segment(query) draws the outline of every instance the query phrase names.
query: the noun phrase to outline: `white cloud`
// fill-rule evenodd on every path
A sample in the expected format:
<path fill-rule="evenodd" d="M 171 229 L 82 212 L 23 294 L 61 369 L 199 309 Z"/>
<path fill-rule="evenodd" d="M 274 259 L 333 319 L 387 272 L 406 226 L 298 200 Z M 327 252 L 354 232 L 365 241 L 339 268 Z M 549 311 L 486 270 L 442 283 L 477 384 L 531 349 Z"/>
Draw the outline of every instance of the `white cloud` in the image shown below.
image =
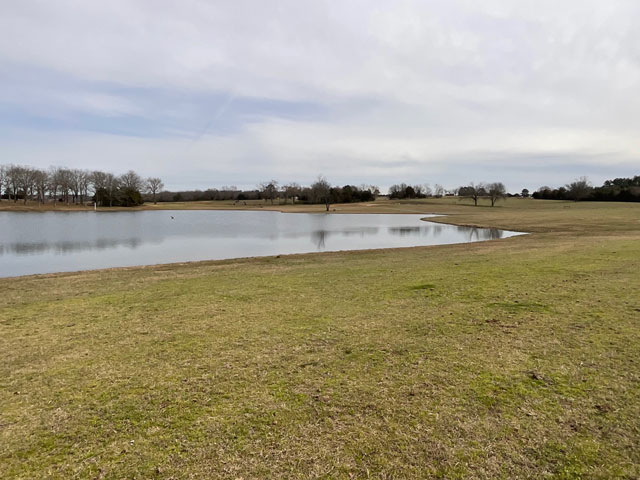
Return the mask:
<path fill-rule="evenodd" d="M 172 177 L 164 182 L 169 186 L 203 186 L 236 183 L 251 176 L 309 180 L 321 171 L 341 182 L 374 181 L 382 185 L 403 180 L 402 176 L 442 177 L 424 181 L 458 183 L 483 180 L 490 174 L 508 176 L 513 187 L 529 186 L 536 160 L 552 176 L 590 174 L 597 179 L 620 174 L 637 174 L 640 166 L 637 136 L 640 126 L 640 33 L 633 23 L 640 15 L 640 4 L 634 0 L 565 0 L 417 1 L 278 2 L 136 1 L 84 2 L 76 1 L 40 2 L 26 1 L 5 3 L 0 20 L 0 62 L 8 69 L 40 72 L 63 79 L 45 89 L 46 80 L 28 78 L 29 90 L 15 87 L 23 78 L 8 80 L 0 102 L 34 116 L 77 115 L 142 118 L 151 129 L 160 122 L 155 116 L 169 115 L 185 120 L 148 139 L 82 132 L 81 126 L 44 135 L 37 126 L 20 125 L 21 135 L 1 141 L 14 157 L 36 164 L 81 162 L 94 168 L 106 163 Z M 322 105 L 329 113 L 326 117 L 285 120 L 275 113 L 261 113 L 228 132 L 192 126 L 185 118 L 195 110 L 174 100 L 184 94 L 230 98 L 252 97 Z M 169 104 L 160 109 L 137 91 L 171 92 Z M 191 138 L 203 137 L 192 143 L 171 133 L 189 133 Z"/>

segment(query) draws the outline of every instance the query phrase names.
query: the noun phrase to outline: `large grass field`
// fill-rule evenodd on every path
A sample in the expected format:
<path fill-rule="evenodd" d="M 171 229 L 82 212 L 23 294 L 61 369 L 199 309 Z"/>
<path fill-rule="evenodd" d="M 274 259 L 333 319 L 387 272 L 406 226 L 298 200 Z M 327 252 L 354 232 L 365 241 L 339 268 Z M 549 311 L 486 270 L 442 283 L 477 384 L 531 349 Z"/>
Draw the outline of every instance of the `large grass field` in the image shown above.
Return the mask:
<path fill-rule="evenodd" d="M 419 212 L 450 213 L 437 221 L 528 231 L 531 235 L 467 245 L 287 256 L 0 279 L 0 478 L 202 478 L 640 478 L 640 204 L 576 203 L 510 199 L 494 208 L 444 200 L 333 206 L 337 212 Z M 217 204 L 174 205 L 175 209 L 225 207 Z M 322 207 L 294 207 L 314 211 Z"/>

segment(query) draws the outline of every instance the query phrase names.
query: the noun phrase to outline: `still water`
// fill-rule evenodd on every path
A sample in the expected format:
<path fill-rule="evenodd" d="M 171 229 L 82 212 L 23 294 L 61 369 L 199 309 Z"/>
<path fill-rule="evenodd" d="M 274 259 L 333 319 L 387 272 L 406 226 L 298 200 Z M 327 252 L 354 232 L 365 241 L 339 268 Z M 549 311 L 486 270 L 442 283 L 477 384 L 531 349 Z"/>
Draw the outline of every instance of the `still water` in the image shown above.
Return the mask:
<path fill-rule="evenodd" d="M 34 213 L 0 212 L 0 277 L 45 273 L 177 262 L 327 251 L 405 247 L 472 242 L 509 237 L 520 233 L 494 229 L 482 229 L 438 224 L 421 220 L 426 215 L 406 214 L 296 214 L 265 211 L 164 211 L 102 212 L 56 212 Z"/>

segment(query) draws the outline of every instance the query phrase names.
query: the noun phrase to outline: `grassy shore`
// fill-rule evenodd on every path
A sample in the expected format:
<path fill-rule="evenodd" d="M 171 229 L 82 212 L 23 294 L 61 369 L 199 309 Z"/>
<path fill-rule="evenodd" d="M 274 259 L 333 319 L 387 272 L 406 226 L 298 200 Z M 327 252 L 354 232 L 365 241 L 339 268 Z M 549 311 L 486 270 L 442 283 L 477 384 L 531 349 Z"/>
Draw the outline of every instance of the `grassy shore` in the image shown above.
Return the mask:
<path fill-rule="evenodd" d="M 335 206 L 336 211 L 449 213 L 437 221 L 529 231 L 533 235 L 473 244 L 390 250 L 301 255 L 36 276 L 0 280 L 0 478 L 638 478 L 640 472 L 640 205 L 511 200 L 492 208 L 443 199 L 438 201 L 390 202 Z M 316 206 L 272 207 L 319 212 Z M 199 208 L 221 207 L 209 202 Z"/>

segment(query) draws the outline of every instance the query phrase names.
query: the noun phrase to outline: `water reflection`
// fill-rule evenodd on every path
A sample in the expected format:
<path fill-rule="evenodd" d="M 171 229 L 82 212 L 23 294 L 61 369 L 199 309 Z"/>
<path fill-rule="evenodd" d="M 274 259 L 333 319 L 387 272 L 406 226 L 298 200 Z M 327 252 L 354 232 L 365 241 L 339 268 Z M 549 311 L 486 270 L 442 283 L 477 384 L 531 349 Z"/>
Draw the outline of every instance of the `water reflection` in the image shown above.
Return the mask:
<path fill-rule="evenodd" d="M 105 250 L 123 246 L 132 249 L 137 248 L 145 243 L 161 243 L 157 241 L 150 240 L 146 242 L 139 238 L 135 237 L 121 240 L 115 239 L 101 239 L 94 242 L 84 241 L 65 241 L 46 243 L 48 242 L 29 242 L 13 243 L 6 245 L 0 245 L 0 256 L 13 254 L 18 255 L 24 255 L 41 254 L 47 252 L 52 252 L 58 254 L 66 254 L 90 250 Z"/>
<path fill-rule="evenodd" d="M 359 228 L 348 228 L 337 230 L 332 230 L 321 228 L 314 230 L 312 230 L 310 234 L 308 231 L 298 231 L 290 233 L 283 232 L 282 236 L 286 238 L 306 238 L 311 234 L 312 239 L 321 234 L 327 237 L 331 235 L 339 235 L 344 237 L 348 237 L 372 235 L 378 235 L 380 228 L 378 227 L 361 227 Z"/>
<path fill-rule="evenodd" d="M 330 233 L 325 230 L 317 230 L 311 233 L 311 238 L 312 240 L 318 250 L 324 250 L 326 245 L 326 240 Z"/>
<path fill-rule="evenodd" d="M 20 213 L 0 212 L 0 277 L 37 273 L 200 260 L 326 251 L 405 247 L 469 242 L 503 238 L 518 234 L 495 229 L 470 228 L 421 221 L 424 215 L 341 214 L 284 214 L 276 212 L 224 211 L 142 211 L 138 212 L 74 212 Z"/>
<path fill-rule="evenodd" d="M 442 234 L 444 228 L 453 228 L 462 235 L 466 236 L 466 241 L 470 242 L 475 241 L 483 241 L 503 238 L 505 232 L 496 228 L 487 229 L 472 227 L 451 226 L 445 225 L 434 224 L 426 226 L 416 226 L 388 227 L 388 233 L 404 237 L 409 236 L 429 236 L 435 238 Z"/>
<path fill-rule="evenodd" d="M 484 229 L 472 227 L 469 227 L 465 229 L 468 231 L 468 242 L 478 241 L 493 240 L 503 238 L 504 231 L 498 229 L 492 228 L 488 229 Z M 458 227 L 460 228 L 464 228 L 466 227 Z"/>
<path fill-rule="evenodd" d="M 389 227 L 388 230 L 390 234 L 403 236 L 420 234 L 422 231 L 421 227 Z"/>

